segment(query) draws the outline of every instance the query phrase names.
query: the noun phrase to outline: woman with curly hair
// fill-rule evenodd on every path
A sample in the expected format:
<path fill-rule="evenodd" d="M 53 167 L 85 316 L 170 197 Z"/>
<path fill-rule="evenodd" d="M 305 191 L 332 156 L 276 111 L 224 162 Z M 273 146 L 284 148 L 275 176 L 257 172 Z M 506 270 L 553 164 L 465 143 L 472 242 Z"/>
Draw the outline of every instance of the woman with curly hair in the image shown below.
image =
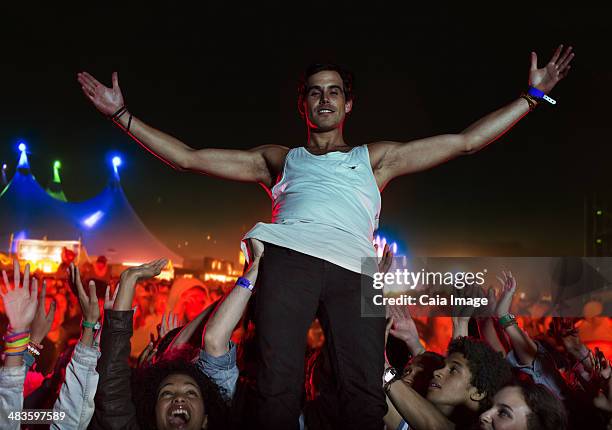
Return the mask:
<path fill-rule="evenodd" d="M 106 311 L 100 346 L 102 354 L 98 367 L 100 377 L 95 400 L 95 412 L 89 429 L 187 429 L 191 430 L 225 428 L 225 404 L 216 384 L 193 364 L 179 360 L 163 361 L 137 370 L 133 375 L 128 363 L 130 352 L 130 342 L 133 332 L 133 312 L 131 308 L 135 286 L 138 281 L 158 275 L 167 262 L 164 258 L 140 266 L 127 269 L 121 274 L 120 288 L 112 308 Z"/>

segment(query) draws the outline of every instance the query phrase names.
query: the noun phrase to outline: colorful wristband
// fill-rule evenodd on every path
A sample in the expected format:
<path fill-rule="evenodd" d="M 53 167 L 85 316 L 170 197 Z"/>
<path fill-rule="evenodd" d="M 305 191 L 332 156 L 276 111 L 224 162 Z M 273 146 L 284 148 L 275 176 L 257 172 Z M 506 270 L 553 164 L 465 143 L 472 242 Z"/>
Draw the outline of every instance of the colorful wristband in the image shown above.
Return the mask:
<path fill-rule="evenodd" d="M 29 343 L 30 339 L 29 335 L 26 337 L 13 342 L 6 342 L 5 344 L 5 348 L 11 348 L 25 346 Z"/>
<path fill-rule="evenodd" d="M 509 314 L 504 315 L 498 319 L 499 324 L 505 329 L 506 328 L 512 325 L 517 324 L 516 319 L 516 318 L 513 314 L 507 313 Z"/>
<path fill-rule="evenodd" d="M 27 348 L 27 346 L 22 346 L 24 347 L 20 347 L 6 348 L 4 352 L 7 353 L 20 353 L 24 352 Z"/>
<path fill-rule="evenodd" d="M 243 277 L 239 277 L 237 281 L 236 280 L 236 285 L 238 285 L 242 287 L 243 288 L 247 289 L 252 292 L 254 290 L 254 286 L 247 278 Z"/>
<path fill-rule="evenodd" d="M 546 101 L 551 104 L 555 105 L 556 101 L 548 96 L 542 91 L 534 87 L 530 87 L 527 93 L 528 94 L 539 99 L 542 99 Z"/>
<path fill-rule="evenodd" d="M 96 330 L 100 329 L 100 323 L 98 322 L 93 323 L 91 322 L 86 321 L 82 321 L 82 326 L 86 328 L 90 328 L 94 330 Z"/>
<path fill-rule="evenodd" d="M 30 334 L 30 330 L 16 333 L 6 334 L 4 337 L 5 342 L 12 342 L 28 337 Z"/>
<path fill-rule="evenodd" d="M 39 350 L 32 345 L 30 344 L 27 345 L 27 350 L 32 354 L 36 356 L 38 356 L 42 353 Z"/>

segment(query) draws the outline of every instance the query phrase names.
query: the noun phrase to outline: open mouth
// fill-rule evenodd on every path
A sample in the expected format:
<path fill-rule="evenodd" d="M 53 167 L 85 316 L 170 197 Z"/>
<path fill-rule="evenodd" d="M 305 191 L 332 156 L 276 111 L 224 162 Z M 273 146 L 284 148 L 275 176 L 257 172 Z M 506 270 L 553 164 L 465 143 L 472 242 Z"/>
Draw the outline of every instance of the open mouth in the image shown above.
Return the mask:
<path fill-rule="evenodd" d="M 189 411 L 182 407 L 177 407 L 172 409 L 171 409 L 168 417 L 168 421 L 171 427 L 179 429 L 185 428 L 189 422 L 191 417 Z"/>
<path fill-rule="evenodd" d="M 437 389 L 441 389 L 441 386 L 437 383 L 435 382 L 431 382 L 429 385 L 428 389 L 432 390 Z"/>
<path fill-rule="evenodd" d="M 320 114 L 330 114 L 335 112 L 331 109 L 327 108 L 319 108 L 318 110 L 317 108 L 317 113 Z"/>

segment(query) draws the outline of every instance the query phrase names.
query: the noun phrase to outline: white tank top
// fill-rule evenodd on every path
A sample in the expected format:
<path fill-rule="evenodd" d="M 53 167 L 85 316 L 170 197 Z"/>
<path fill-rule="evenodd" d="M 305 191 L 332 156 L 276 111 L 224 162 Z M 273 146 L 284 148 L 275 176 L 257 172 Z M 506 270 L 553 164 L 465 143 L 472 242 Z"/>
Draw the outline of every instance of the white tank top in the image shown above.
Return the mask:
<path fill-rule="evenodd" d="M 372 274 L 376 267 L 362 268 L 362 258 L 375 256 L 373 245 L 373 233 L 378 227 L 381 204 L 381 196 L 371 167 L 367 145 L 354 148 L 348 152 L 332 152 L 322 155 L 313 155 L 303 147 L 291 149 L 286 156 L 282 178 L 272 189 L 272 223 L 257 223 L 242 239 L 254 238 L 316 257 L 358 273 Z"/>

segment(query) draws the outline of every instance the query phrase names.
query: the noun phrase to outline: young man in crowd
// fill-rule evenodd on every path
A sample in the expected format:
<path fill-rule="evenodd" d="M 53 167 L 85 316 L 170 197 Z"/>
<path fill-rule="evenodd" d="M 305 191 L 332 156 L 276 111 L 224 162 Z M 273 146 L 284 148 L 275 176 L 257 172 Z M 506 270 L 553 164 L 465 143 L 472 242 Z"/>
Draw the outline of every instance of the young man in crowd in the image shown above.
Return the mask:
<path fill-rule="evenodd" d="M 468 337 L 460 337 L 452 340 L 449 345 L 444 367 L 435 371 L 428 388 L 426 398 L 400 379 L 394 379 L 385 385 L 387 395 L 399 413 L 407 424 L 406 428 L 423 429 L 440 429 L 471 428 L 477 423 L 479 414 L 491 406 L 493 397 L 502 387 L 510 382 L 512 376 L 510 366 L 499 353 L 492 350 L 485 342 Z"/>
<path fill-rule="evenodd" d="M 107 88 L 87 73 L 78 73 L 78 80 L 86 96 L 100 112 L 109 117 L 149 151 L 178 169 L 196 171 L 226 179 L 260 183 L 273 199 L 272 223 L 258 223 L 244 238 L 257 238 L 266 244 L 266 263 L 261 274 L 261 284 L 255 315 L 259 352 L 257 387 L 258 424 L 268 429 L 287 429 L 295 427 L 300 410 L 306 332 L 317 312 L 329 342 L 330 359 L 340 387 L 340 413 L 342 421 L 350 428 L 379 429 L 386 408 L 379 382 L 383 369 L 384 319 L 361 317 L 361 285 L 377 268 L 362 266 L 362 257 L 374 257 L 372 248 L 373 232 L 377 229 L 381 205 L 380 192 L 394 178 L 433 167 L 461 155 L 474 153 L 496 140 L 539 103 L 567 73 L 574 54 L 560 46 L 545 67 L 538 69 L 536 53 L 532 53 L 528 93 L 476 122 L 460 133 L 443 135 L 407 142 L 378 141 L 368 145 L 352 147 L 344 139 L 344 123 L 353 106 L 352 75 L 335 65 L 315 65 L 307 69 L 300 87 L 298 105 L 307 125 L 308 138 L 305 146 L 291 149 L 281 145 L 266 145 L 247 150 L 193 149 L 177 139 L 146 124 L 127 110 L 115 72 L 112 88 Z"/>

